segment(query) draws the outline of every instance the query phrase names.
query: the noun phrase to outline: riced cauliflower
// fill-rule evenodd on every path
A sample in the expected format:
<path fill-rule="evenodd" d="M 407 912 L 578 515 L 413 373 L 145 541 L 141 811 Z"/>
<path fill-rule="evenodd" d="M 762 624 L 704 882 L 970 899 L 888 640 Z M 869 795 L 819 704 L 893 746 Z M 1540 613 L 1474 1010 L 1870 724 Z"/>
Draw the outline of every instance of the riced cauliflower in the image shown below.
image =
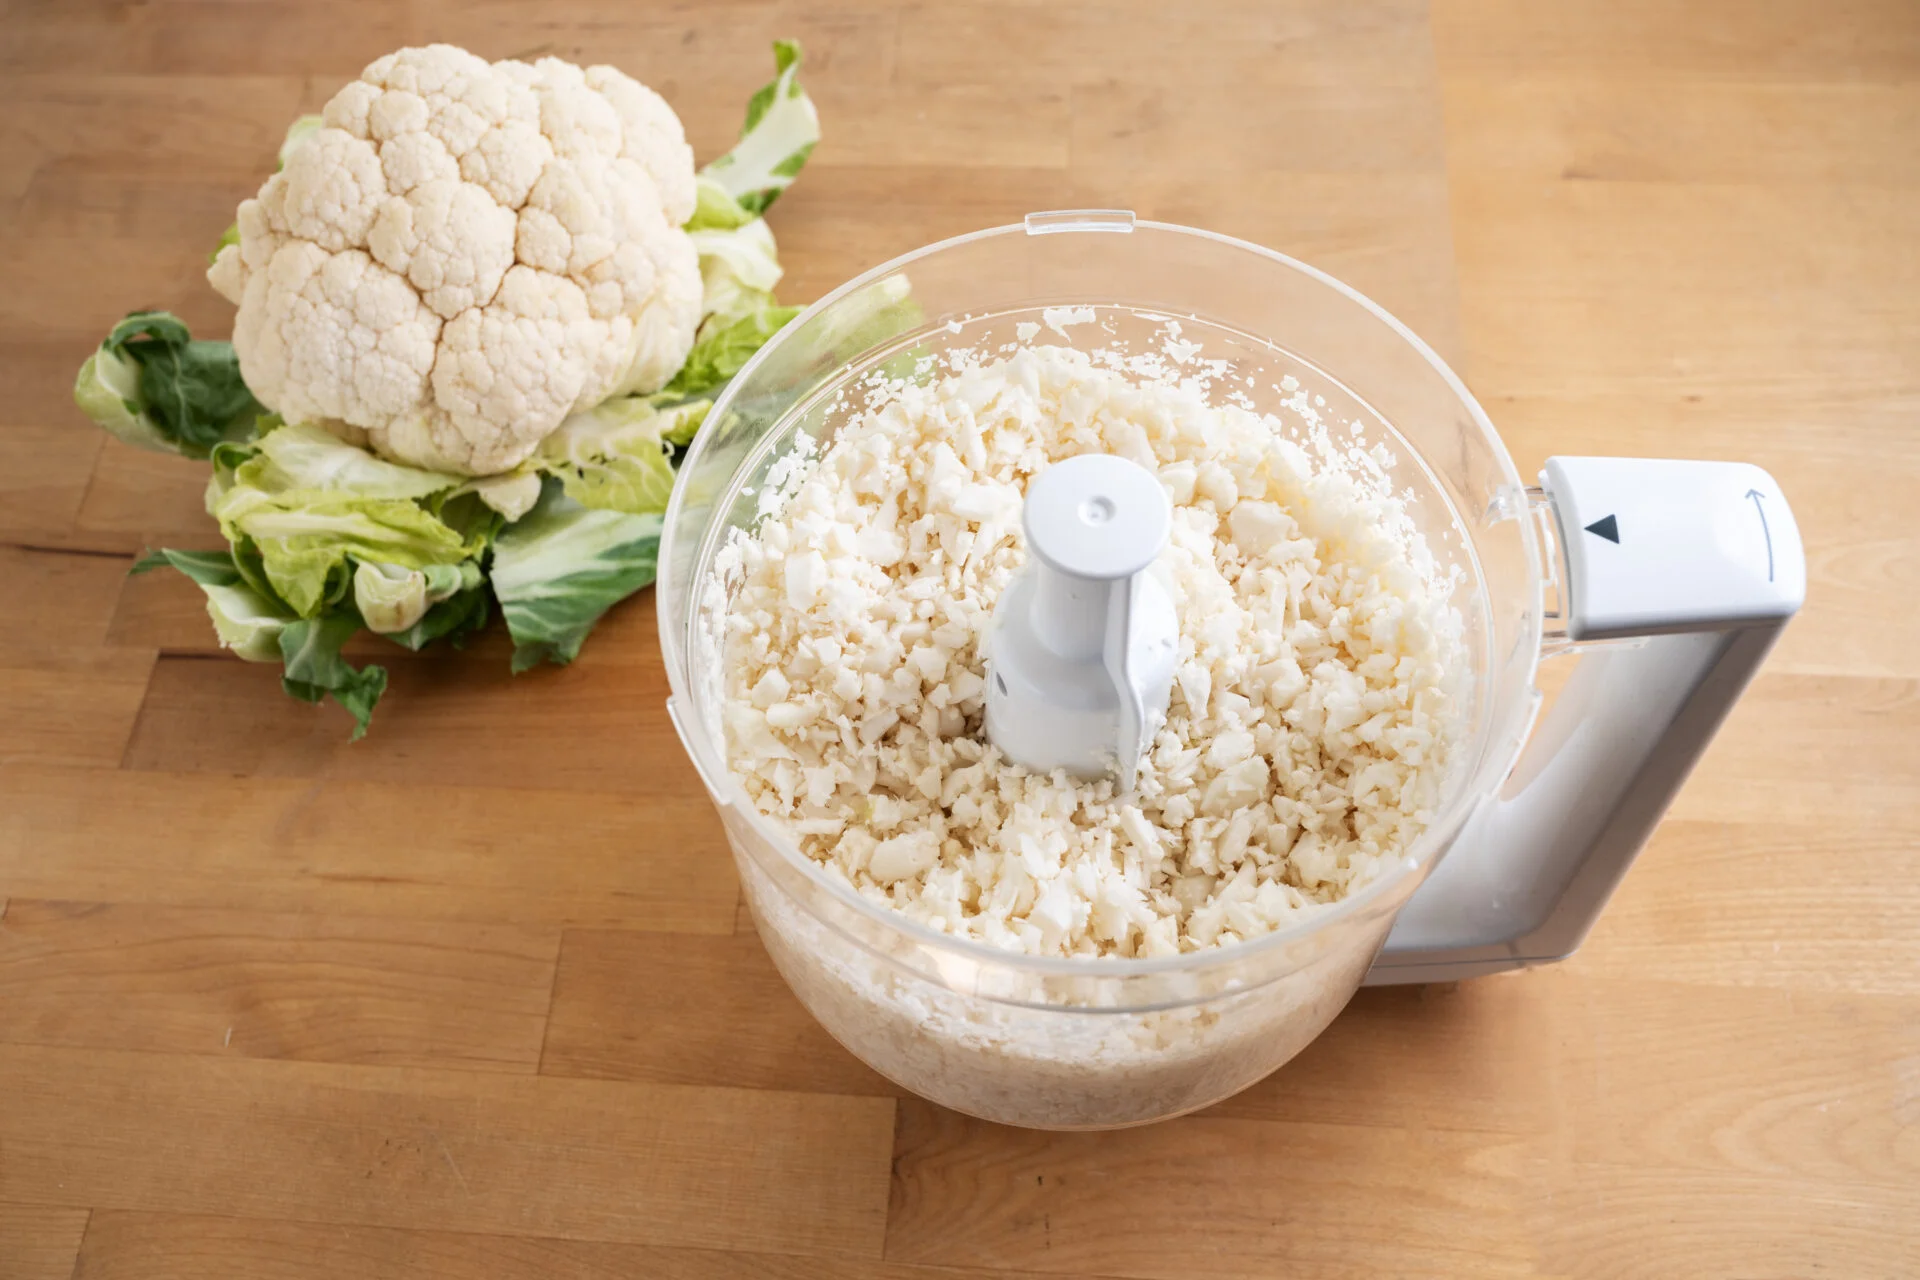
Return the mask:
<path fill-rule="evenodd" d="M 376 61 L 325 105 L 320 129 L 290 144 L 279 172 L 238 208 L 238 242 L 221 248 L 207 276 L 238 309 L 232 340 L 246 384 L 261 403 L 292 421 L 344 424 L 385 455 L 434 470 L 465 475 L 496 474 L 521 464 L 568 415 L 620 394 L 656 391 L 686 362 L 702 312 L 702 278 L 695 242 L 683 228 L 696 206 L 693 155 L 675 112 L 653 91 L 609 66 L 581 68 L 560 60 L 488 62 L 451 45 L 403 49 Z"/>
<path fill-rule="evenodd" d="M 721 551 L 715 570 L 728 585 L 722 637 L 727 758 L 754 805 L 783 825 L 804 855 L 863 895 L 926 925 L 1019 953 L 1156 958 L 1223 945 L 1269 933 L 1346 896 L 1406 852 L 1435 810 L 1456 720 L 1449 676 L 1464 662 L 1446 588 L 1398 497 L 1302 449 L 1277 418 L 1209 401 L 1191 383 L 1135 378 L 1071 348 L 1044 345 L 987 364 L 962 362 L 933 384 L 887 383 L 847 420 L 817 461 L 799 453 L 762 501 L 767 518 Z M 1175 506 L 1170 545 L 1163 558 L 1180 620 L 1179 663 L 1166 723 L 1142 762 L 1135 792 L 1012 765 L 984 738 L 984 634 L 998 596 L 1024 559 L 1018 497 L 1048 464 L 1082 452 L 1116 453 L 1156 472 Z M 1303 392 L 1291 403 L 1308 421 L 1317 418 Z"/>

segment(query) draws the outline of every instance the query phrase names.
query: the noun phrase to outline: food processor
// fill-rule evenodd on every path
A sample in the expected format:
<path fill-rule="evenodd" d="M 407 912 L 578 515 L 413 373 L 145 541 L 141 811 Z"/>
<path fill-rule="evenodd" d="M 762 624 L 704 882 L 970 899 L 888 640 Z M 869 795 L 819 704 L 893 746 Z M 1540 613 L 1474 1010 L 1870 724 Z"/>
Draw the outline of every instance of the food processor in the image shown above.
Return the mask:
<path fill-rule="evenodd" d="M 990 1121 L 1061 1130 L 1146 1124 L 1208 1105 L 1264 1077 L 1315 1038 L 1361 985 L 1447 981 L 1550 963 L 1573 952 L 1804 595 L 1805 563 L 1793 516 L 1775 481 L 1758 467 L 1735 463 L 1557 456 L 1529 487 L 1462 381 L 1412 331 L 1360 294 L 1310 266 L 1244 241 L 1110 211 L 1061 211 L 941 242 L 880 265 L 824 298 L 784 328 L 729 385 L 686 457 L 665 520 L 657 595 L 673 720 L 726 828 L 749 905 L 769 955 L 805 1006 L 851 1052 L 909 1091 Z M 1163 341 L 1170 325 L 1220 367 L 1244 406 L 1267 413 L 1300 388 L 1389 475 L 1439 572 L 1450 577 L 1467 663 L 1456 742 L 1435 814 L 1417 841 L 1371 882 L 1282 930 L 1230 945 L 1157 959 L 1039 957 L 999 949 L 922 926 L 831 879 L 750 803 L 725 762 L 719 634 L 727 599 L 714 559 L 729 537 L 764 517 L 768 489 L 829 441 L 876 374 L 927 373 L 946 350 L 1004 351 L 1028 343 L 1141 350 Z M 1539 727 L 1539 661 L 1565 652 L 1577 666 Z M 1139 546 L 1063 568 L 1092 578 L 1138 575 Z"/>

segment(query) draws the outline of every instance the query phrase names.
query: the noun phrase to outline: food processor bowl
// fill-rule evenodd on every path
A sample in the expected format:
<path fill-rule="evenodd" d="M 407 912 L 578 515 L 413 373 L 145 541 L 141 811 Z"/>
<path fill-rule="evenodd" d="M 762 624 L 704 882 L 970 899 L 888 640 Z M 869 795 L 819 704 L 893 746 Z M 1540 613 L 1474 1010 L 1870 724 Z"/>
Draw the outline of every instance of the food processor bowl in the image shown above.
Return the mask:
<path fill-rule="evenodd" d="M 1518 475 L 1479 407 L 1448 368 L 1406 328 L 1343 284 L 1281 254 L 1201 231 L 1095 214 L 1054 222 L 1041 219 L 946 241 L 894 260 L 847 284 L 797 318 L 732 382 L 685 460 L 663 540 L 658 605 L 676 720 L 724 821 L 761 939 L 790 986 L 833 1035 L 882 1074 L 924 1097 L 994 1121 L 1053 1129 L 1147 1123 L 1215 1102 L 1274 1070 L 1318 1034 L 1348 1001 L 1385 938 L 1395 912 L 1517 750 L 1530 711 L 1540 618 L 1539 551 Z M 1171 318 L 1208 359 L 1227 360 L 1255 410 L 1277 409 L 1289 377 L 1325 402 L 1329 420 L 1363 424 L 1362 443 L 1386 443 L 1397 459 L 1391 473 L 1436 559 L 1460 575 L 1454 598 L 1473 668 L 1460 740 L 1437 817 L 1404 859 L 1369 886 L 1294 927 L 1247 943 L 1160 960 L 1081 960 L 1018 955 L 921 927 L 830 880 L 750 804 L 725 764 L 715 635 L 700 615 L 713 559 L 731 529 L 753 526 L 769 471 L 804 429 L 825 446 L 851 398 L 836 398 L 875 369 L 956 347 L 989 349 L 1021 341 L 1150 348 Z M 1058 308 L 1092 307 L 1096 322 L 1062 326 Z"/>
<path fill-rule="evenodd" d="M 890 1080 L 928 1099 L 991 1121 L 1056 1130 L 1128 1126 L 1189 1112 L 1231 1095 L 1288 1061 L 1337 1015 L 1374 964 L 1401 908 L 1512 769 L 1539 701 L 1532 680 L 1541 651 L 1543 584 L 1557 575 L 1538 512 L 1503 445 L 1462 381 L 1407 327 L 1349 287 L 1293 258 L 1218 234 L 1098 211 L 1049 214 L 929 246 L 873 269 L 816 303 L 781 331 L 728 386 L 687 455 L 664 523 L 657 611 L 671 688 L 670 712 L 723 820 L 758 932 L 778 969 L 813 1015 L 846 1047 Z M 1369 883 L 1288 928 L 1232 945 L 1159 959 L 1079 959 L 1018 954 L 926 928 L 830 879 L 750 802 L 728 768 L 721 726 L 720 622 L 727 602 L 713 560 L 733 531 L 755 526 L 771 473 L 804 433 L 821 447 L 861 404 L 867 375 L 937 377 L 938 356 L 957 347 L 993 353 L 1032 343 L 1148 351 L 1174 335 L 1231 371 L 1215 380 L 1255 411 L 1275 412 L 1303 387 L 1325 421 L 1352 435 L 1356 465 L 1383 468 L 1443 577 L 1451 576 L 1464 656 L 1456 737 L 1435 816 L 1416 842 Z"/>

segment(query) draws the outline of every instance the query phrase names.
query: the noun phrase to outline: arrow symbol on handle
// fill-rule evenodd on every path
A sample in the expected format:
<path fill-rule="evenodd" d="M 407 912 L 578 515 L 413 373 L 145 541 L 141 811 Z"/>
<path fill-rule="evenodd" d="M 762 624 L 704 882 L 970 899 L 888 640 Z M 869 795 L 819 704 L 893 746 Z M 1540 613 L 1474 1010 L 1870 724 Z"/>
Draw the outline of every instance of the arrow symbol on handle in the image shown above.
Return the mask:
<path fill-rule="evenodd" d="M 1768 582 L 1774 581 L 1774 556 L 1771 545 L 1770 531 L 1764 511 L 1763 499 L 1764 495 L 1756 489 L 1750 488 L 1744 496 L 1753 499 L 1761 521 L 1767 549 L 1769 570 L 1768 575 Z"/>
<path fill-rule="evenodd" d="M 1620 541 L 1616 516 L 1611 514 L 1584 527 L 1586 531 L 1594 534 L 1618 545 Z"/>

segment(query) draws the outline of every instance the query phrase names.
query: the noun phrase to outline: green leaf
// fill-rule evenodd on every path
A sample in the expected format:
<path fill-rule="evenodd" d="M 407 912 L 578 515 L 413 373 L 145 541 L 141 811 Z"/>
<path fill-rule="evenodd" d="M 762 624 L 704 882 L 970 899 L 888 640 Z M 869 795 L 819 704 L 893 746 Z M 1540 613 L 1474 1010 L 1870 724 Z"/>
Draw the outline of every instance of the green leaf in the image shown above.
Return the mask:
<path fill-rule="evenodd" d="M 690 441 L 710 406 L 704 399 L 661 408 L 657 397 L 632 397 L 607 401 L 594 409 L 571 416 L 543 442 L 535 464 L 561 482 L 566 496 L 584 507 L 636 515 L 664 512 L 675 479 L 667 447 L 670 440 Z"/>
<path fill-rule="evenodd" d="M 446 639 L 456 648 L 463 648 L 467 639 L 485 627 L 490 613 L 488 590 L 483 585 L 454 595 L 433 605 L 415 625 L 405 631 L 388 634 L 386 638 L 410 650 L 417 651 L 437 640 Z"/>
<path fill-rule="evenodd" d="M 214 513 L 230 539 L 248 538 L 258 549 L 269 584 L 300 616 L 311 618 L 346 594 L 349 557 L 419 569 L 432 564 L 454 564 L 480 554 L 484 539 L 467 540 L 414 503 L 396 500 L 363 500 L 306 491 L 275 497 L 241 484 L 224 496 Z"/>
<path fill-rule="evenodd" d="M 209 614 L 222 645 L 246 661 L 270 662 L 278 655 L 278 646 L 285 629 L 294 619 L 278 602 L 243 585 L 226 586 L 202 584 L 207 600 Z"/>
<path fill-rule="evenodd" d="M 324 118 L 320 115 L 301 115 L 289 126 L 277 154 L 276 171 L 284 169 L 294 152 L 325 127 Z"/>
<path fill-rule="evenodd" d="M 448 527 L 454 530 L 467 546 L 481 546 L 489 543 L 508 520 L 488 502 L 484 494 L 471 488 L 424 500 L 426 509 Z M 537 491 L 538 475 L 534 479 Z"/>
<path fill-rule="evenodd" d="M 514 643 L 513 670 L 520 673 L 546 660 L 563 665 L 572 661 L 594 625 L 612 605 L 650 584 L 654 580 L 662 522 L 658 514 L 637 515 L 587 508 L 567 497 L 554 483 L 531 514 L 502 532 L 495 546 L 489 579 Z"/>
<path fill-rule="evenodd" d="M 142 574 L 157 568 L 170 566 L 200 585 L 207 600 L 208 612 L 222 645 L 247 661 L 271 661 L 279 656 L 280 637 L 294 616 L 276 599 L 253 589 L 240 571 L 231 552 L 202 552 L 165 549 L 141 557 L 129 573 Z"/>
<path fill-rule="evenodd" d="M 772 232 L 764 220 L 758 218 L 731 230 L 710 229 L 689 233 L 697 250 L 703 285 L 702 318 L 721 316 L 730 320 L 773 303 L 772 291 L 783 274 Z"/>
<path fill-rule="evenodd" d="M 776 78 L 756 92 L 749 101 L 741 138 L 734 148 L 707 166 L 703 173 L 719 185 L 740 208 L 752 214 L 762 214 L 799 173 L 820 136 L 817 111 L 797 79 L 803 54 L 797 42 L 775 41 Z"/>
<path fill-rule="evenodd" d="M 139 558 L 130 572 L 138 575 L 169 565 L 200 585 L 207 599 L 208 611 L 222 645 L 247 661 L 283 663 L 283 690 L 294 698 L 316 703 L 330 695 L 355 717 L 354 741 L 365 735 L 372 710 L 386 687 L 387 673 L 377 665 L 355 669 L 342 658 L 340 649 L 364 623 L 352 606 L 337 609 L 318 619 L 298 619 L 281 601 L 252 587 L 244 567 L 248 552 L 238 546 L 229 552 L 160 550 Z M 474 627 L 485 624 L 485 593 L 476 567 L 464 574 L 451 570 L 453 586 L 469 588 L 446 602 L 462 601 L 457 612 L 436 618 L 431 609 L 408 634 L 412 648 L 457 628 L 464 619 Z M 474 598 L 478 598 L 478 620 L 474 623 Z"/>
<path fill-rule="evenodd" d="M 775 43 L 776 78 L 751 98 L 740 142 L 698 175 L 696 211 L 686 226 L 698 249 L 703 285 L 702 316 L 693 350 L 663 392 L 680 398 L 713 391 L 734 375 L 777 330 L 799 312 L 779 305 L 772 292 L 782 273 L 772 232 L 759 216 L 800 171 L 819 136 L 817 113 L 797 79 L 802 56 L 797 42 L 781 41 Z"/>
<path fill-rule="evenodd" d="M 119 323 L 79 370 L 74 389 L 74 403 L 98 425 L 130 445 L 204 459 L 220 442 L 245 438 L 263 409 L 244 384 L 231 343 L 193 340 L 184 323 L 167 312 L 135 312 Z"/>
<path fill-rule="evenodd" d="M 733 377 L 776 332 L 799 313 L 799 308 L 767 305 L 699 336 L 683 367 L 664 390 L 667 394 L 692 395 L 710 392 Z"/>
<path fill-rule="evenodd" d="M 350 444 L 323 428 L 309 424 L 285 424 L 259 436 L 254 448 L 266 463 L 254 469 L 252 482 L 274 493 L 304 490 L 323 490 L 365 498 L 410 499 L 423 498 L 459 487 L 465 482 L 464 477 L 430 471 L 382 459 L 363 448 Z"/>
<path fill-rule="evenodd" d="M 475 478 L 466 482 L 453 497 L 465 492 L 474 494 L 487 506 L 510 522 L 524 516 L 538 500 L 541 487 L 539 473 L 528 470 L 517 470 L 504 474 Z"/>
<path fill-rule="evenodd" d="M 213 249 L 208 255 L 208 260 L 210 264 L 217 260 L 222 250 L 231 245 L 238 245 L 240 240 L 239 229 L 236 222 L 231 224 L 223 232 Z"/>
<path fill-rule="evenodd" d="M 274 590 L 267 576 L 263 559 L 257 546 L 249 539 L 244 538 L 231 544 L 230 548 L 233 564 L 247 586 L 265 597 L 274 598 Z"/>
<path fill-rule="evenodd" d="M 313 618 L 346 596 L 352 572 L 349 559 L 421 570 L 433 565 L 452 565 L 479 556 L 500 521 L 476 496 L 464 506 L 446 505 L 459 519 L 458 527 L 420 503 L 458 487 L 461 478 L 386 462 L 311 425 L 289 424 L 262 436 L 244 462 L 230 449 L 216 459 L 217 475 L 209 490 L 209 510 L 231 542 L 251 546 L 271 590 L 303 618 Z"/>
<path fill-rule="evenodd" d="M 801 48 L 797 41 L 777 40 L 773 44 L 776 66 L 776 80 L 756 91 L 749 100 L 742 132 L 743 139 L 758 126 L 783 93 L 797 92 L 797 83 L 789 85 L 790 78 L 787 74 L 790 69 L 796 74 L 802 57 Z"/>
<path fill-rule="evenodd" d="M 367 629 L 377 634 L 407 633 L 419 625 L 433 606 L 463 591 L 469 591 L 481 585 L 479 565 L 469 560 L 457 566 L 435 564 L 424 569 L 410 569 L 386 563 L 371 562 L 359 563 L 353 574 L 353 602 Z"/>
<path fill-rule="evenodd" d="M 662 431 L 662 437 L 668 444 L 682 448 L 690 444 L 704 422 L 711 408 L 711 401 L 698 400 L 675 406 L 672 424 Z"/>
<path fill-rule="evenodd" d="M 755 218 L 733 229 L 703 229 L 690 233 L 698 252 L 703 284 L 702 316 L 694 345 L 677 373 L 660 394 L 671 397 L 685 397 L 712 393 L 738 372 L 768 339 L 799 312 L 798 308 L 779 306 L 771 291 L 782 275 L 772 234 L 764 220 Z"/>
<path fill-rule="evenodd" d="M 244 585 L 245 580 L 236 567 L 231 551 L 186 551 L 163 549 L 147 553 L 135 562 L 129 571 L 129 576 L 138 576 L 161 568 L 172 567 L 200 585 L 230 586 Z"/>
<path fill-rule="evenodd" d="M 341 655 L 342 646 L 361 626 L 361 619 L 348 608 L 320 618 L 288 622 L 278 639 L 284 667 L 283 688 L 288 695 L 314 704 L 330 696 L 354 717 L 356 725 L 350 740 L 357 741 L 365 735 L 373 709 L 386 689 L 387 672 L 372 663 L 356 670 Z"/>
<path fill-rule="evenodd" d="M 733 230 L 752 221 L 759 215 L 742 207 L 716 179 L 703 172 L 696 178 L 696 210 L 683 228 L 689 232 L 708 230 Z"/>

